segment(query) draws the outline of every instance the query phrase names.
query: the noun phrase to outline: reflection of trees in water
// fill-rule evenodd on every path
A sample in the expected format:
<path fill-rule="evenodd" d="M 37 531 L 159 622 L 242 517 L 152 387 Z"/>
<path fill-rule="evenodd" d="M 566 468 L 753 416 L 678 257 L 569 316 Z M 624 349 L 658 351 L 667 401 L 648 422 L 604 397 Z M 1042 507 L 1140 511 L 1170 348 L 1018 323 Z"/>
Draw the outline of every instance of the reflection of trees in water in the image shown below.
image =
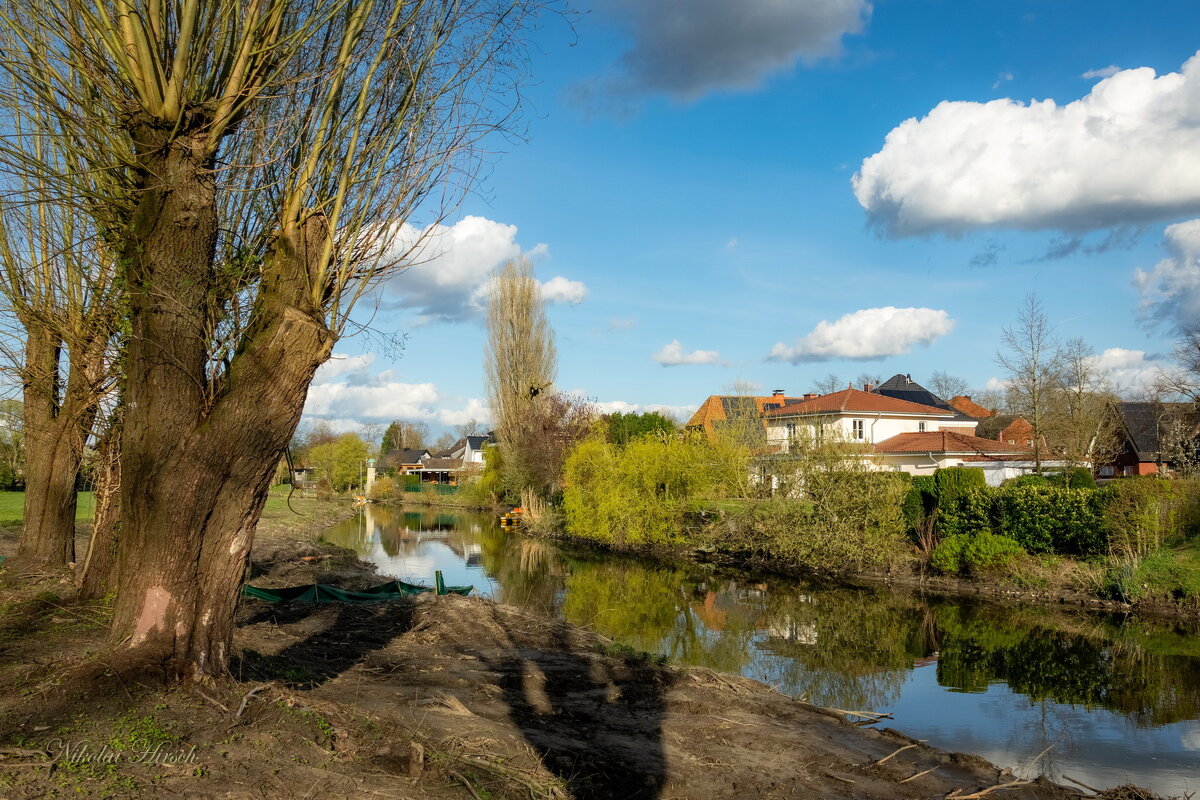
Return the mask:
<path fill-rule="evenodd" d="M 551 616 L 557 616 L 561 587 L 566 573 L 562 558 L 554 546 L 546 542 L 504 531 L 496 522 L 480 525 L 476 535 L 480 550 L 480 560 L 484 568 L 500 585 L 500 590 L 496 597 L 498 601 L 526 607 Z"/>
<path fill-rule="evenodd" d="M 817 704 L 868 711 L 893 705 L 913 662 L 930 654 L 924 634 L 922 606 L 908 596 L 859 590 L 826 589 L 772 594 L 767 609 L 767 636 L 757 643 L 757 648 L 773 657 L 762 659 L 758 678 L 792 695 L 806 695 L 809 701 Z"/>
<path fill-rule="evenodd" d="M 368 515 L 332 530 L 327 537 L 346 547 L 369 548 L 375 529 L 386 552 L 393 557 L 416 555 L 421 544 L 435 538 L 465 559 L 477 560 L 501 586 L 497 599 L 568 619 L 638 649 L 667 655 L 678 662 L 749 675 L 814 703 L 863 709 L 887 708 L 895 701 L 909 669 L 919 660 L 936 657 L 938 683 L 959 690 L 980 691 L 1000 681 L 1034 702 L 1049 701 L 1104 708 L 1130 715 L 1139 725 L 1161 724 L 1200 716 L 1200 628 L 1146 623 L 1123 624 L 1121 620 L 1093 614 L 1065 614 L 1046 609 L 977 604 L 967 601 L 924 601 L 907 593 L 804 586 L 784 579 L 771 579 L 769 586 L 744 577 L 718 576 L 697 565 L 666 566 L 617 556 L 564 554 L 553 543 L 505 532 L 488 516 L 371 507 Z"/>
<path fill-rule="evenodd" d="M 975 609 L 946 604 L 935 609 L 945 640 L 938 668 L 938 681 L 944 686 L 977 692 L 998 681 L 1035 701 L 1045 700 L 1107 709 L 1125 714 L 1141 725 L 1159 725 L 1200 716 L 1200 675 L 1195 634 L 1147 623 L 1126 626 L 1091 620 L 1082 625 L 1071 616 L 985 608 Z"/>

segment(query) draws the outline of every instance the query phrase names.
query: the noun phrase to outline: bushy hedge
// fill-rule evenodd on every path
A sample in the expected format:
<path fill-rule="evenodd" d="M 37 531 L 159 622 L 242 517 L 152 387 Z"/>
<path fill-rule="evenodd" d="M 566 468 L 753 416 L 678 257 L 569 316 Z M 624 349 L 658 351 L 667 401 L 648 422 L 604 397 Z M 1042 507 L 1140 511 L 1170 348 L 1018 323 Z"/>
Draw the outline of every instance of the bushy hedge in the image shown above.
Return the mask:
<path fill-rule="evenodd" d="M 931 563 L 936 569 L 949 574 L 977 575 L 985 571 L 1006 566 L 1015 558 L 1024 552 L 1019 543 L 1011 538 L 994 534 L 985 530 L 972 533 L 954 534 L 943 539 L 932 552 Z"/>
<path fill-rule="evenodd" d="M 1101 554 L 1107 549 L 1107 538 L 1104 524 L 1104 506 L 1107 495 L 1097 490 L 1073 489 L 1046 486 L 1011 485 L 995 488 L 976 488 L 960 496 L 955 501 L 940 504 L 939 526 L 944 537 L 986 531 L 1012 539 L 1029 552 L 1038 553 L 1054 552 L 1082 556 Z"/>
<path fill-rule="evenodd" d="M 933 477 L 938 504 L 943 507 L 953 503 L 961 496 L 973 490 L 986 487 L 986 482 L 983 470 L 979 468 L 957 467 L 937 469 Z"/>

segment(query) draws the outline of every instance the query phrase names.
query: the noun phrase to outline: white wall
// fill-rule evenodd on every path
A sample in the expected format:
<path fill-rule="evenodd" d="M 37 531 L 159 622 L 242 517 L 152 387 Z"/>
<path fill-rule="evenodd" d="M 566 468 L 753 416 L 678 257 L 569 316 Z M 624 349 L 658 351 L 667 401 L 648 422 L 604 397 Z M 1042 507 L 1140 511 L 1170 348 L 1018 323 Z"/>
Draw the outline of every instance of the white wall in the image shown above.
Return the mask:
<path fill-rule="evenodd" d="M 799 435 L 816 436 L 818 426 L 822 428 L 824 435 L 848 442 L 859 442 L 875 444 L 903 433 L 920 432 L 922 422 L 927 433 L 937 431 L 941 425 L 950 425 L 951 419 L 947 417 L 928 417 L 844 412 L 839 414 L 814 417 L 771 418 L 767 420 L 767 436 L 769 444 L 781 446 L 786 453 L 789 437 L 787 424 L 792 423 Z M 853 435 L 853 420 L 862 420 L 864 439 L 855 439 Z M 955 422 L 952 427 L 974 429 L 975 421 Z"/>

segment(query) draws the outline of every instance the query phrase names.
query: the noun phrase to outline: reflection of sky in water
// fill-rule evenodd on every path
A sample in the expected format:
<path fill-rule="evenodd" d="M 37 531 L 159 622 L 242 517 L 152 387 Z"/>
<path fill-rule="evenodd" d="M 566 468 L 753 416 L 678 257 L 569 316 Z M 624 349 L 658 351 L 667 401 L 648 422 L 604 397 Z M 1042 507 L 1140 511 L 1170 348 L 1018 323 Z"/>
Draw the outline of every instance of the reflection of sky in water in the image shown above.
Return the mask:
<path fill-rule="evenodd" d="M 886 724 L 942 748 L 974 753 L 998 764 L 1005 764 L 1027 778 L 1042 772 L 1061 781 L 1064 773 L 1088 785 L 1103 788 L 1131 782 L 1164 794 L 1180 794 L 1200 788 L 1200 760 L 1190 750 L 1200 749 L 1200 721 L 1186 721 L 1153 728 L 1139 727 L 1122 715 L 1102 709 L 1087 710 L 1079 706 L 1033 701 L 998 684 L 981 693 L 951 693 L 937 684 L 935 669 L 919 669 L 911 671 L 897 702 L 890 709 L 896 721 Z M 1045 748 L 1050 747 L 1032 774 L 1027 767 Z"/>
<path fill-rule="evenodd" d="M 662 638 L 632 632 L 621 638 L 636 647 L 668 654 L 679 661 L 738 673 L 818 704 L 893 713 L 888 725 L 941 748 L 973 753 L 1027 776 L 1043 772 L 1061 781 L 1064 774 L 1101 789 L 1130 781 L 1162 794 L 1183 794 L 1200 788 L 1200 719 L 1154 727 L 1140 727 L 1123 714 L 1048 701 L 1033 701 L 995 681 L 982 692 L 955 691 L 938 684 L 936 658 L 918 659 L 916 668 L 850 670 L 825 655 L 821 618 L 806 611 L 824 609 L 827 595 L 789 587 L 790 595 L 780 595 L 782 584 L 775 590 L 774 601 L 786 596 L 799 617 L 770 608 L 769 595 L 754 584 L 725 580 L 678 587 L 674 611 L 675 627 Z M 356 550 L 386 575 L 429 586 L 440 568 L 448 585 L 474 585 L 478 593 L 505 602 L 562 610 L 564 598 L 562 559 L 546 543 L 498 536 L 494 524 L 482 516 L 460 516 L 469 523 L 454 529 L 446 515 L 408 514 L 369 508 L 365 516 L 338 526 L 324 534 L 328 540 Z M 532 549 L 548 553 L 560 569 L 529 573 L 525 559 Z M 519 585 L 505 587 L 484 567 L 483 563 L 512 580 L 515 568 L 523 575 Z M 483 547 L 485 528 L 492 541 L 491 554 Z M 1031 770 L 1031 762 L 1052 745 Z"/>

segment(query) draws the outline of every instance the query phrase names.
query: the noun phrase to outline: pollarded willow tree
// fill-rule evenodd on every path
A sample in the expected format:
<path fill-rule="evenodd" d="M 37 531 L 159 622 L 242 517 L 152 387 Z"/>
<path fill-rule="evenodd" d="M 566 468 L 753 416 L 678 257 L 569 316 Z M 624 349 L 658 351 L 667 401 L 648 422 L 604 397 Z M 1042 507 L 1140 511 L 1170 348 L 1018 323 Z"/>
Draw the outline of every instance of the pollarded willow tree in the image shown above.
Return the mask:
<path fill-rule="evenodd" d="M 131 199 L 128 220 L 112 232 L 128 309 L 129 335 L 125 357 L 114 639 L 150 658 L 165 660 L 179 676 L 198 677 L 226 670 L 240 582 L 273 470 L 299 419 L 312 374 L 327 358 L 356 300 L 377 281 L 405 266 L 407 249 L 394 239 L 399 224 L 425 211 L 437 220 L 473 175 L 482 137 L 511 123 L 524 66 L 521 33 L 541 0 L 230 0 L 12 0 L 4 4 L 1 38 L 9 77 L 55 120 L 46 135 L 72 127 L 72 144 L 93 166 L 120 174 Z M 111 198 L 61 170 L 49 176 L 76 208 L 103 209 Z M 36 163 L 4 165 L 36 174 Z"/>
<path fill-rule="evenodd" d="M 8 169 L 0 179 L 0 304 L 7 334 L 0 369 L 14 372 L 20 385 L 26 450 L 24 520 L 18 555 L 36 564 L 62 565 L 75 560 L 74 531 L 77 500 L 76 486 L 84 453 L 103 400 L 113 385 L 113 353 L 120 320 L 120 294 L 116 285 L 116 253 L 103 234 L 127 217 L 127 196 L 121 191 L 118 171 L 96 170 L 70 146 L 70 132 L 60 128 L 57 116 L 31 101 L 22 86 L 0 71 L 0 108 L 11 109 L 0 148 L 5 161 L 18 167 L 34 165 L 35 170 Z M 67 173 L 94 192 L 105 189 L 113 201 L 92 215 L 64 201 L 63 184 L 56 177 Z"/>

